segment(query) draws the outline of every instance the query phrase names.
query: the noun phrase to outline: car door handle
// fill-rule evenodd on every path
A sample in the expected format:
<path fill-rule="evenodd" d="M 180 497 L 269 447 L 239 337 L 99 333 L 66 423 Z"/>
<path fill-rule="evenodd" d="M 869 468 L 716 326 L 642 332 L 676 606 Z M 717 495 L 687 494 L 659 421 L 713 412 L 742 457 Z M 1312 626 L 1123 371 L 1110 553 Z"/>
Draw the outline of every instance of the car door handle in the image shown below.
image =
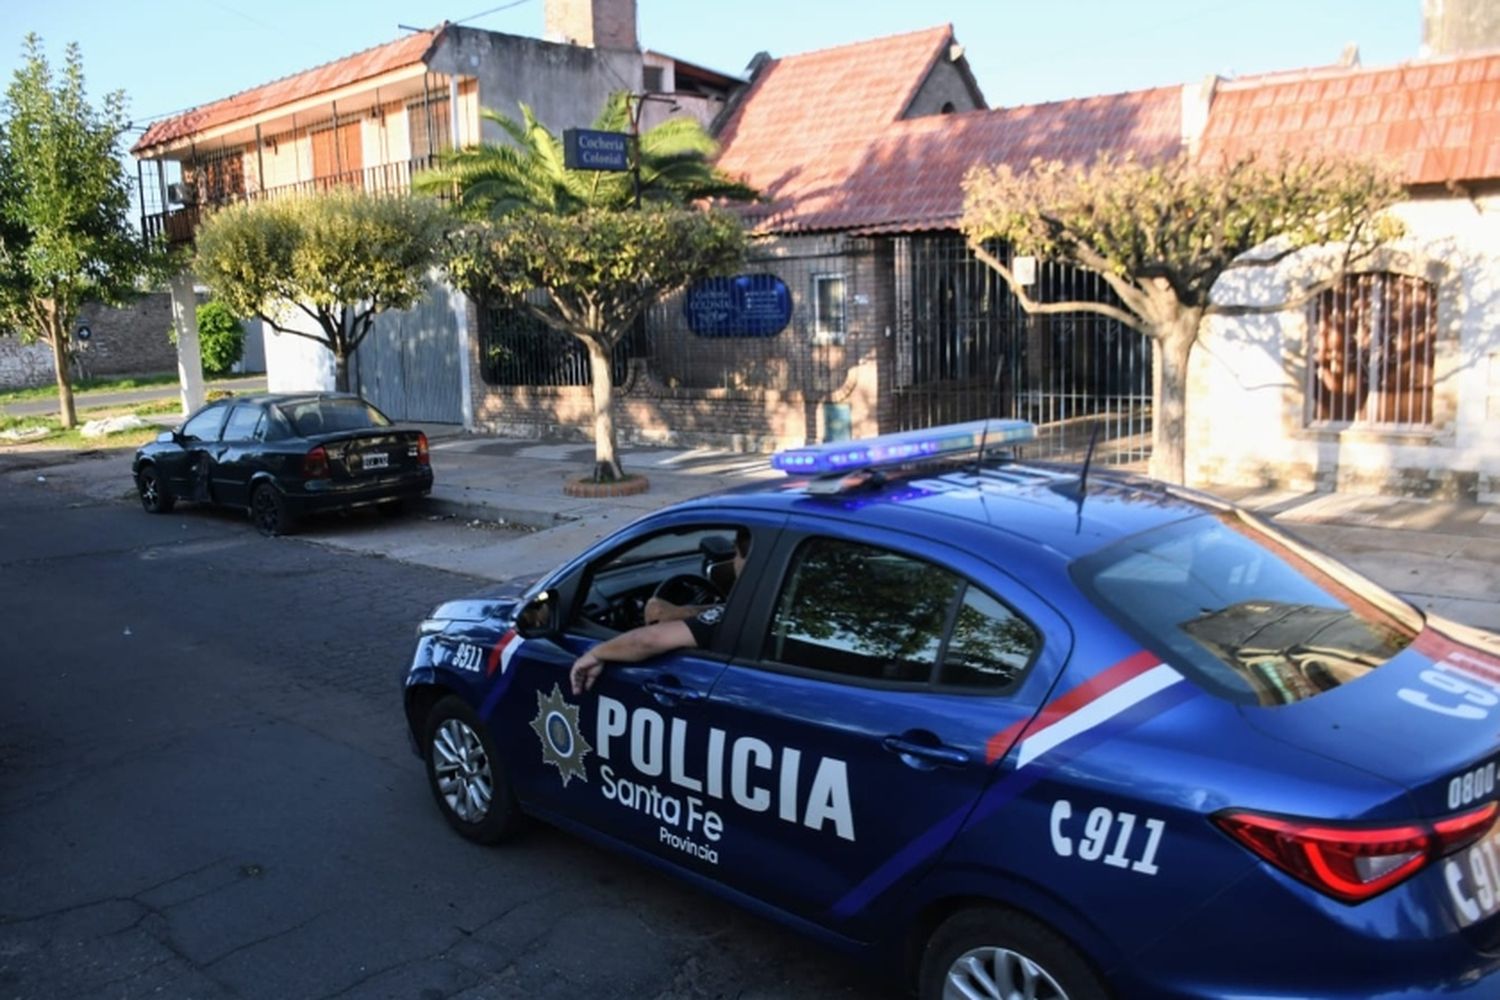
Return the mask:
<path fill-rule="evenodd" d="M 705 699 L 705 693 L 684 687 L 675 681 L 668 682 L 655 680 L 645 681 L 641 687 L 659 703 L 666 705 L 697 702 Z"/>
<path fill-rule="evenodd" d="M 962 766 L 969 763 L 970 755 L 966 751 L 943 745 L 934 746 L 905 739 L 899 736 L 891 735 L 882 739 L 882 745 L 886 750 L 902 757 L 907 763 L 917 766 L 916 761 L 951 766 Z"/>

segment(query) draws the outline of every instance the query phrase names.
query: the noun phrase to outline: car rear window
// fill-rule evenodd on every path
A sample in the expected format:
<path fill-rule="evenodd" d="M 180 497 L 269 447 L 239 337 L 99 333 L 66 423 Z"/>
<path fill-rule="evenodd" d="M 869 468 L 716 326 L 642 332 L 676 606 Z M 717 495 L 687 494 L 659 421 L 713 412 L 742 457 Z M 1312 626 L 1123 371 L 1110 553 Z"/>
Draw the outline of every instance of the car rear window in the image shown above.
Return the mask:
<path fill-rule="evenodd" d="M 390 426 L 390 420 L 376 408 L 360 399 L 317 399 L 284 404 L 280 407 L 298 436 L 306 437 L 338 432 Z"/>
<path fill-rule="evenodd" d="M 1422 626 L 1421 615 L 1403 601 L 1350 570 L 1243 512 L 1229 509 L 1139 534 L 1076 563 L 1074 579 L 1091 597 L 1151 649 L 1217 694 L 1240 702 L 1271 706 L 1301 701 L 1358 678 L 1380 666 L 1411 643 Z"/>

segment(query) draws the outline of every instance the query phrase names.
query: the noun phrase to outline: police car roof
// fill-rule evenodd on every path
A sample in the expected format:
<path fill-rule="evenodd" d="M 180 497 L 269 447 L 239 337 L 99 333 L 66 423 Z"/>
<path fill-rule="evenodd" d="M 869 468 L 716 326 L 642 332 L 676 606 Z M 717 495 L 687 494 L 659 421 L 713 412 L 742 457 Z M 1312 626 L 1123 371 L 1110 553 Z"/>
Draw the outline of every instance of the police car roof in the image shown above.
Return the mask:
<path fill-rule="evenodd" d="M 1140 477 L 1091 470 L 1080 504 L 1079 469 L 989 460 L 977 468 L 973 461 L 942 460 L 883 471 L 876 477 L 847 476 L 839 489 L 837 477 L 797 477 L 756 483 L 688 502 L 692 505 L 721 506 L 725 504 L 788 512 L 918 534 L 958 544 L 992 542 L 997 532 L 1021 547 L 1043 549 L 1068 562 L 1121 539 L 1161 525 L 1203 514 L 1215 503 L 1208 497 Z"/>

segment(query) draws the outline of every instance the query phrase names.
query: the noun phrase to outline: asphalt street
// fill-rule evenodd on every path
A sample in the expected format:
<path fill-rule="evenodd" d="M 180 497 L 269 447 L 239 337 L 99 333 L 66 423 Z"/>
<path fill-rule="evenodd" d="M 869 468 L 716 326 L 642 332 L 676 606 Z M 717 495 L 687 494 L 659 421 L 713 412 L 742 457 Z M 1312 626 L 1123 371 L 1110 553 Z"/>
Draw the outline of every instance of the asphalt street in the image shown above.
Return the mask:
<path fill-rule="evenodd" d="M 568 835 L 537 826 L 511 845 L 487 850 L 465 843 L 443 824 L 404 736 L 399 681 L 417 621 L 437 599 L 473 591 L 477 579 L 297 539 L 263 539 L 235 514 L 147 517 L 133 503 L 21 486 L 0 476 L 0 619 L 6 639 L 0 659 L 0 998 L 129 997 L 260 998 L 402 997 L 883 998 L 901 995 L 789 933 Z M 344 535 L 385 530 L 375 517 L 341 523 Z"/>

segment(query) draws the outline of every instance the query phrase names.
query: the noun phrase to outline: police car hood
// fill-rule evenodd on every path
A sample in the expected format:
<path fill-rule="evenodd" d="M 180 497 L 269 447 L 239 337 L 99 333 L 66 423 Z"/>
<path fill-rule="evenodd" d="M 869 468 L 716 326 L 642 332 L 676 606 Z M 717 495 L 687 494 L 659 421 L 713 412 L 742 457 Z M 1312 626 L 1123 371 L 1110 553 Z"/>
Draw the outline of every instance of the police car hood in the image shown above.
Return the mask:
<path fill-rule="evenodd" d="M 522 596 L 538 577 L 531 576 L 511 580 L 490 587 L 468 596 L 444 602 L 433 611 L 431 618 L 452 621 L 483 621 L 491 619 L 509 619 L 514 616 Z"/>
<path fill-rule="evenodd" d="M 1412 793 L 1419 816 L 1441 816 L 1469 803 L 1461 794 L 1455 802 L 1449 794 L 1453 780 L 1495 761 L 1500 754 L 1500 637 L 1434 618 L 1406 649 L 1361 677 L 1291 704 L 1241 709 L 1248 724 L 1274 738 L 1400 784 Z"/>

